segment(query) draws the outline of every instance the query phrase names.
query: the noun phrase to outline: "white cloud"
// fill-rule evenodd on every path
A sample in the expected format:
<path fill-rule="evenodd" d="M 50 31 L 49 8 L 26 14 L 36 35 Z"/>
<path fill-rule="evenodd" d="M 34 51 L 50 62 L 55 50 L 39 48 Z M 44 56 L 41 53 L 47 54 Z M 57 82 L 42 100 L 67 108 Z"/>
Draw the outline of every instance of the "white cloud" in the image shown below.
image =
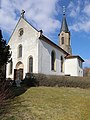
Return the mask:
<path fill-rule="evenodd" d="M 70 16 L 75 18 L 76 17 L 79 15 L 80 11 L 80 4 L 81 4 L 79 0 L 77 2 L 77 7 L 73 1 L 72 0 L 68 6 L 69 12 L 69 14 Z"/>
<path fill-rule="evenodd" d="M 73 21 L 71 25 L 70 26 L 70 30 L 73 30 L 77 32 L 81 31 L 88 32 L 86 33 L 90 32 L 90 1 L 87 0 L 83 2 L 80 0 L 79 0 L 75 3 L 76 2 L 70 2 L 69 6 L 68 7 L 68 8 L 70 12 L 70 17 L 73 17 Z"/>
<path fill-rule="evenodd" d="M 69 29 L 77 32 L 79 31 L 79 26 L 76 22 L 76 24 L 74 24 L 70 26 L 69 25 Z"/>
<path fill-rule="evenodd" d="M 14 28 L 16 24 L 18 19 L 19 19 L 20 13 L 20 12 L 23 8 L 26 12 L 25 16 L 28 21 L 32 23 L 32 25 L 34 25 L 39 29 L 43 29 L 46 34 L 52 33 L 55 32 L 56 29 L 60 26 L 60 22 L 55 18 L 55 15 L 57 15 L 57 4 L 58 0 L 36 0 L 38 1 L 34 0 L 12 0 L 14 1 L 10 0 L 3 0 L 1 1 L 0 18 L 0 25 L 2 29 L 8 32 L 11 32 Z"/>
<path fill-rule="evenodd" d="M 14 25 L 15 27 L 16 21 L 11 15 L 7 15 L 7 13 L 4 13 L 6 12 L 1 9 L 0 12 L 0 25 L 2 29 L 8 32 L 10 32 L 13 28 Z"/>
<path fill-rule="evenodd" d="M 84 63 L 84 67 L 90 67 L 90 59 L 86 59 Z"/>
<path fill-rule="evenodd" d="M 90 17 L 90 3 L 86 4 L 84 9 L 83 12 Z"/>
<path fill-rule="evenodd" d="M 86 21 L 82 23 L 79 23 L 80 29 L 85 31 L 86 32 L 90 32 L 90 21 Z"/>
<path fill-rule="evenodd" d="M 85 33 L 89 33 L 90 31 L 90 21 L 84 21 L 82 22 L 74 23 L 74 24 L 70 26 L 70 30 L 73 30 L 77 32 L 82 31 L 87 32 Z"/>
<path fill-rule="evenodd" d="M 60 22 L 55 18 L 55 16 L 57 13 L 56 6 L 57 0 L 49 0 L 51 1 L 45 0 L 47 1 L 44 0 L 40 1 L 42 0 L 38 0 L 39 5 L 38 3 L 38 5 L 34 3 L 34 6 L 30 8 L 29 12 L 27 14 L 27 18 L 30 20 L 31 17 L 31 20 L 35 22 L 37 27 L 40 29 L 41 29 L 45 30 L 43 31 L 47 33 L 55 32 L 56 29 L 60 26 Z M 31 15 L 30 13 L 31 11 Z"/>

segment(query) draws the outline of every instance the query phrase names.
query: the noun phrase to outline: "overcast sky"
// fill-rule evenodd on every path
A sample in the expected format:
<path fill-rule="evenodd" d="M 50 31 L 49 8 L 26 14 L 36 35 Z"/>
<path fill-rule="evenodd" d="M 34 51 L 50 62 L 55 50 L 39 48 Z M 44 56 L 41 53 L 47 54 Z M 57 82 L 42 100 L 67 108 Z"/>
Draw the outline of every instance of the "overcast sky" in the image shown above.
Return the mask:
<path fill-rule="evenodd" d="M 42 29 L 45 35 L 58 45 L 58 35 L 60 31 L 60 29 L 62 18 L 62 6 L 66 6 L 66 15 L 69 28 L 69 29 L 71 33 L 71 42 L 72 50 L 74 55 L 79 55 L 85 60 L 84 67 L 90 67 L 90 0 L 1 0 L 0 3 L 0 26 L 3 32 L 3 37 L 8 41 L 12 32 L 20 17 L 20 13 L 23 8 L 25 11 L 25 18 L 35 27 L 39 30 Z"/>

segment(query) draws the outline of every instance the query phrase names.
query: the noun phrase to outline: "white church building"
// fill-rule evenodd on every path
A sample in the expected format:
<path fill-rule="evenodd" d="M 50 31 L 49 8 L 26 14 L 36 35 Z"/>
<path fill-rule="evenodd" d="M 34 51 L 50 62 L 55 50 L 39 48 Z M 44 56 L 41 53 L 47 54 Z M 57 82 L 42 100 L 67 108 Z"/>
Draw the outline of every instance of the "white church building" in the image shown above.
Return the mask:
<path fill-rule="evenodd" d="M 50 75 L 62 75 L 79 76 L 83 76 L 83 71 L 82 64 L 84 61 L 80 56 L 76 55 L 72 55 L 72 50 L 70 44 L 70 31 L 69 31 L 67 23 L 65 14 L 63 14 L 63 16 L 60 33 L 58 36 L 59 38 L 59 45 L 58 45 L 54 43 L 48 38 L 43 34 L 42 30 L 38 30 L 31 25 L 24 17 L 24 12 L 26 11 L 22 11 L 21 16 L 12 34 L 8 43 L 8 46 L 9 44 L 12 52 L 11 61 L 11 62 L 7 64 L 7 68 L 6 77 L 9 78 L 16 80 L 25 78 L 26 73 L 40 73 Z"/>

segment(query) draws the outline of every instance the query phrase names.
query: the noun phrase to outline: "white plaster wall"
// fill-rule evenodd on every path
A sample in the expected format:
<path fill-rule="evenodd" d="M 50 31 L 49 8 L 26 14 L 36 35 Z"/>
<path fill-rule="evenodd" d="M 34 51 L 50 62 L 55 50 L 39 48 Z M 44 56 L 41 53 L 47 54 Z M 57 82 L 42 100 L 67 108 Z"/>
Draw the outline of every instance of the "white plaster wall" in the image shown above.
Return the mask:
<path fill-rule="evenodd" d="M 82 77 L 83 76 L 83 68 L 82 68 L 79 66 L 79 63 L 77 62 L 77 72 L 78 72 L 78 76 L 81 76 Z M 78 61 L 78 60 L 77 60 Z"/>
<path fill-rule="evenodd" d="M 66 59 L 65 62 L 65 73 L 66 75 L 77 76 L 77 59 Z"/>
<path fill-rule="evenodd" d="M 49 74 L 54 75 L 64 75 L 64 73 L 61 73 L 61 60 L 60 59 L 62 55 L 64 59 L 65 55 L 65 54 L 59 50 L 47 43 L 42 40 L 40 40 L 39 45 L 39 50 L 38 48 L 39 52 L 38 51 L 39 55 L 39 62 L 38 60 L 39 64 L 38 62 L 39 66 L 39 73 Z M 51 68 L 51 54 L 52 50 L 54 50 L 56 54 L 56 71 L 52 71 Z"/>
<path fill-rule="evenodd" d="M 23 63 L 24 67 L 24 72 L 23 74 L 25 78 L 25 73 L 27 73 L 29 69 L 28 68 L 28 60 L 30 55 L 33 56 L 33 71 L 34 73 L 38 73 L 38 39 L 39 35 L 38 31 L 37 31 L 31 26 L 23 19 L 21 17 L 21 19 L 18 24 L 8 44 L 10 45 L 12 53 L 13 69 L 13 74 L 14 72 L 15 67 L 16 69 L 16 65 L 20 60 Z M 18 58 L 18 47 L 21 43 L 22 47 L 22 58 Z M 13 79 L 14 75 L 15 74 L 10 75 L 8 74 L 9 72 L 9 63 L 7 66 L 7 78 L 10 77 Z M 20 37 L 19 38 L 19 34 L 18 32 L 20 28 L 23 28 L 24 30 L 24 32 L 22 36 Z"/>
<path fill-rule="evenodd" d="M 69 58 L 71 59 L 66 59 L 65 62 L 65 73 L 66 75 L 77 76 L 83 76 L 83 69 L 79 67 L 78 60 L 77 58 L 71 58 L 73 59 Z"/>

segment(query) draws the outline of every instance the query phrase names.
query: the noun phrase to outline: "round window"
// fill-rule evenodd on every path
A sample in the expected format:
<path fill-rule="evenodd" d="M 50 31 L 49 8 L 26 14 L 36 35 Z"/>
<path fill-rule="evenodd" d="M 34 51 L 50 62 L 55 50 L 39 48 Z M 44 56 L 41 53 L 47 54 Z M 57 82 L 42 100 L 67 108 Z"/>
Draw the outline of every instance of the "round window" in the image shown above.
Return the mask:
<path fill-rule="evenodd" d="M 19 36 L 22 36 L 24 31 L 23 32 L 23 28 L 20 28 L 19 31 Z"/>

